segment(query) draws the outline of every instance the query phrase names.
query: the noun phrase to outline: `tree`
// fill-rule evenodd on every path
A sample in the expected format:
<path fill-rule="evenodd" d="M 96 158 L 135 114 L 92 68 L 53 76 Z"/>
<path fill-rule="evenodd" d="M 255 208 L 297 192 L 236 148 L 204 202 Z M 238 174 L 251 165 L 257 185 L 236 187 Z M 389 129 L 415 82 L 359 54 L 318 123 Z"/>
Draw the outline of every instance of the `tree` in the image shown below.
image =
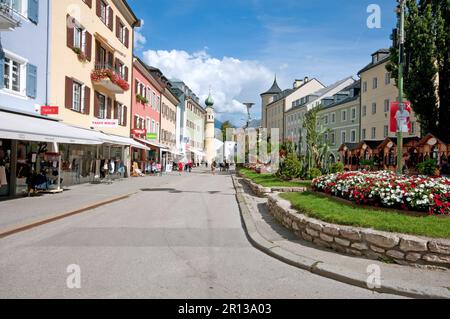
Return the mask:
<path fill-rule="evenodd" d="M 432 133 L 446 140 L 450 140 L 450 129 L 448 125 L 450 106 L 450 62 L 449 58 L 450 36 L 450 0 L 406 0 L 405 27 L 405 47 L 406 65 L 404 77 L 406 97 L 411 103 L 424 133 Z M 398 45 L 394 45 L 391 49 L 391 60 L 387 67 L 398 83 L 398 68 L 399 54 Z"/>
<path fill-rule="evenodd" d="M 306 154 L 308 170 L 313 169 L 311 168 L 323 169 L 330 151 L 330 148 L 325 138 L 326 133 L 330 131 L 323 127 L 319 127 L 317 118 L 320 107 L 316 107 L 307 112 L 303 124 L 303 128 L 306 129 Z"/>

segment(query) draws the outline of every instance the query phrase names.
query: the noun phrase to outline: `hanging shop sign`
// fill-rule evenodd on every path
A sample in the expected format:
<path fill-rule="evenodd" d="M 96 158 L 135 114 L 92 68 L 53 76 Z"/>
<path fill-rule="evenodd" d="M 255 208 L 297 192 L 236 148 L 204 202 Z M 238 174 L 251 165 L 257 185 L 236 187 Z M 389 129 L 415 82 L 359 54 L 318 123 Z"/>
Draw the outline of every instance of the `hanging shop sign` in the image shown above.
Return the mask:
<path fill-rule="evenodd" d="M 412 131 L 412 126 L 410 118 L 412 111 L 410 102 L 405 101 L 403 103 L 405 107 L 403 111 L 400 110 L 398 101 L 391 102 L 390 125 L 390 133 L 396 133 L 401 131 L 403 133 L 407 133 Z"/>
<path fill-rule="evenodd" d="M 144 129 L 133 129 L 132 132 L 132 134 L 137 136 L 144 135 L 146 134 L 146 130 Z"/>
<path fill-rule="evenodd" d="M 115 120 L 111 119 L 94 119 L 96 120 L 92 120 L 91 125 L 92 127 L 97 128 L 114 128 L 118 127 L 118 121 L 116 118 Z"/>
<path fill-rule="evenodd" d="M 153 141 L 157 140 L 157 133 L 147 133 L 147 140 L 153 140 Z"/>
<path fill-rule="evenodd" d="M 41 115 L 58 115 L 59 113 L 59 107 L 57 106 L 41 106 Z"/>

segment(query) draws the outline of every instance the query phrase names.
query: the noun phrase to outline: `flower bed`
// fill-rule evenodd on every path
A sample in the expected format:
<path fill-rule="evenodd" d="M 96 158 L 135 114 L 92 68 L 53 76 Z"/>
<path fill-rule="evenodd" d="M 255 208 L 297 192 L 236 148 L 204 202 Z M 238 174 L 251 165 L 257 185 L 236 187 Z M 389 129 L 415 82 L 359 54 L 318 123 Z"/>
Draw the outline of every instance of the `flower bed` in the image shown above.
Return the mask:
<path fill-rule="evenodd" d="M 322 176 L 313 180 L 312 186 L 314 190 L 352 201 L 358 204 L 423 212 L 426 212 L 432 215 L 450 215 L 450 179 L 446 178 L 434 178 L 417 176 L 413 177 L 405 176 L 399 176 L 391 172 L 383 171 L 379 172 L 349 172 Z"/>
<path fill-rule="evenodd" d="M 93 82 L 97 82 L 103 79 L 109 78 L 113 83 L 117 85 L 125 91 L 129 91 L 129 84 L 123 79 L 113 71 L 109 69 L 101 69 L 97 70 L 94 70 L 91 75 L 91 79 Z"/>

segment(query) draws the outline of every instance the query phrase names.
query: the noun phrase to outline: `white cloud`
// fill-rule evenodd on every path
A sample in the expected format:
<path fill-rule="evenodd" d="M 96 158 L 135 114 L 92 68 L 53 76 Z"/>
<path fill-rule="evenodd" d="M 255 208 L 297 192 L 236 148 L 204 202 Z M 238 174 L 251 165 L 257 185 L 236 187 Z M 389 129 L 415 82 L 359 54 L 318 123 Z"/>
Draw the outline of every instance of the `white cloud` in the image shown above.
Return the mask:
<path fill-rule="evenodd" d="M 141 23 L 141 27 L 137 28 L 135 28 L 134 33 L 134 44 L 135 48 L 139 50 L 144 48 L 144 47 L 147 42 L 147 40 L 145 36 L 141 32 L 144 26 L 145 21 L 142 18 Z"/>
<path fill-rule="evenodd" d="M 168 78 L 179 79 L 183 81 L 198 95 L 202 102 L 205 100 L 208 95 L 210 87 L 215 101 L 215 109 L 218 114 L 217 117 L 221 120 L 230 119 L 237 124 L 241 124 L 245 117 L 246 109 L 242 102 L 252 102 L 260 104 L 260 98 L 259 94 L 266 90 L 271 86 L 274 74 L 266 67 L 256 61 L 251 61 L 241 60 L 230 57 L 225 57 L 218 59 L 210 56 L 206 49 L 192 53 L 180 50 L 173 50 L 169 51 L 161 50 L 156 51 L 152 50 L 145 51 L 143 54 L 145 62 L 152 66 L 160 68 Z M 258 118 L 260 112 L 259 107 L 255 107 L 254 113 Z"/>

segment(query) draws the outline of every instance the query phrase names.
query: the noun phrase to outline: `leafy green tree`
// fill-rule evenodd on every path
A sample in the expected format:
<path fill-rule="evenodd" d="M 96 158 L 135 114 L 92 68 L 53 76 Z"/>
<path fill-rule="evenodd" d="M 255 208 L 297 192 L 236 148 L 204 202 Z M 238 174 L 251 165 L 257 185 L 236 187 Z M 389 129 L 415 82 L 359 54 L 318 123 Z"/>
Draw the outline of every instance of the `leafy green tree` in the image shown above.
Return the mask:
<path fill-rule="evenodd" d="M 449 55 L 450 49 L 450 0 L 406 0 L 405 29 L 405 52 L 406 64 L 404 81 L 406 98 L 410 101 L 422 127 L 423 133 L 432 133 L 446 140 L 450 140 L 450 126 L 448 125 L 450 108 L 450 59 Z M 387 67 L 394 78 L 398 79 L 398 70 L 399 52 L 397 44 L 391 48 L 391 60 Z"/>
<path fill-rule="evenodd" d="M 301 177 L 303 169 L 303 166 L 297 155 L 294 153 L 289 153 L 286 158 L 282 160 L 280 164 L 280 168 L 277 173 L 276 175 L 281 178 L 285 180 L 290 180 L 292 179 Z"/>

